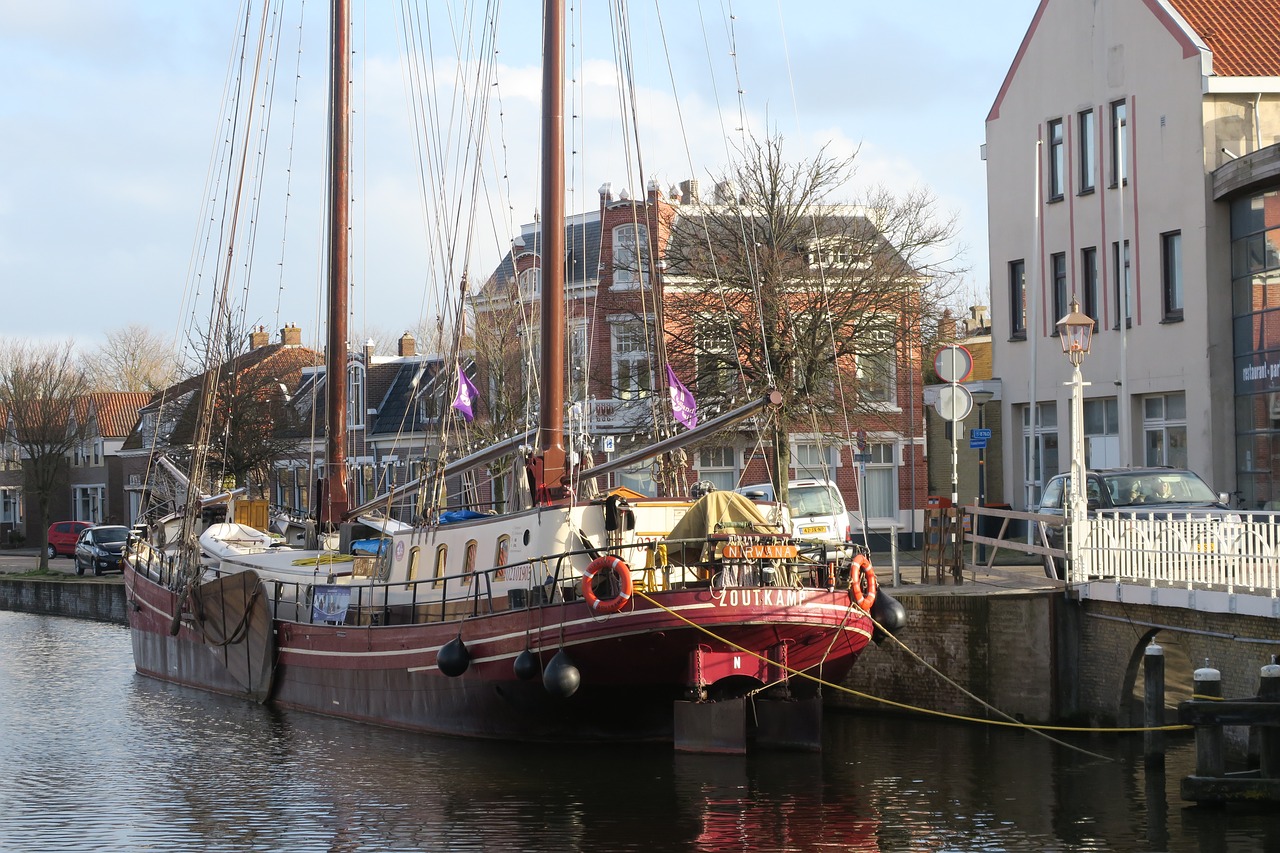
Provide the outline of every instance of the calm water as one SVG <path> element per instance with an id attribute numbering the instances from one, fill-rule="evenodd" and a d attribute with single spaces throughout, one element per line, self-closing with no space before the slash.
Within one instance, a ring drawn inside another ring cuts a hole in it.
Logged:
<path id="1" fill-rule="evenodd" d="M 764 754 L 743 759 L 677 755 L 665 748 L 599 749 L 477 743 L 404 734 L 263 708 L 162 684 L 134 675 L 127 628 L 0 610 L 0 851 L 410 851 L 512 851 L 1109 850 L 1280 850 L 1280 814 L 1187 807 L 1178 797 L 1178 782 L 1194 762 L 1189 742 L 1171 752 L 1163 778 L 1149 778 L 1125 741 L 1097 738 L 1087 746 L 1121 760 L 1099 763 L 1025 733 L 881 717 L 828 715 L 828 742 L 822 755 Z"/>

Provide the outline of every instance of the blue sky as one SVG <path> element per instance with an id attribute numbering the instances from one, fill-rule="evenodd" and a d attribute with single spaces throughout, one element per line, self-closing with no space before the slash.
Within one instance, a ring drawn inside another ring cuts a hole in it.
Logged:
<path id="1" fill-rule="evenodd" d="M 183 294 L 202 255 L 197 243 L 223 88 L 240 5 L 226 0 L 0 0 L 0 75 L 11 82 L 0 104 L 0 293 L 0 335 L 99 342 L 103 331 L 138 321 L 167 336 L 187 324 Z M 979 156 L 985 117 L 1036 7 L 1035 0 L 990 0 L 980 5 L 911 0 L 890 3 L 687 0 L 661 8 L 665 50 L 652 2 L 633 4 L 630 23 L 641 109 L 639 148 L 646 172 L 665 187 L 692 175 L 705 183 L 724 168 L 739 121 L 738 88 L 747 125 L 782 133 L 794 159 L 810 156 L 823 145 L 838 155 L 858 150 L 856 183 L 930 187 L 945 208 L 958 214 L 974 298 L 986 300 L 985 166 Z M 416 162 L 408 145 L 382 148 L 381 133 L 407 125 L 394 3 L 356 0 L 357 164 L 371 166 L 369 176 L 354 179 L 355 275 L 362 293 L 354 307 L 353 334 L 400 332 L 439 312 L 439 292 L 453 283 L 421 245 L 436 226 L 424 214 Z M 309 338 L 316 328 L 318 197 L 313 187 L 324 147 L 317 125 L 323 37 L 316 25 L 300 38 L 287 29 L 279 65 L 302 75 L 296 129 L 282 112 L 272 135 L 294 137 L 287 243 L 268 219 L 283 219 L 281 201 L 264 201 L 247 319 L 269 326 L 294 322 Z M 505 188 L 503 202 L 476 206 L 481 224 L 470 252 L 473 277 L 487 275 L 516 228 L 532 219 L 538 198 L 531 177 L 536 167 L 538 18 L 533 2 L 507 0 L 500 29 L 497 79 L 504 115 L 490 119 L 490 135 L 503 145 L 489 162 Z M 574 209 L 593 208 L 600 184 L 639 191 L 623 154 L 625 137 L 587 97 L 600 93 L 616 113 L 606 3 L 597 3 L 573 49 L 584 55 L 581 161 L 573 167 Z M 438 45 L 449 42 L 444 4 L 432 4 Z M 323 24 L 325 2 L 307 0 L 307 26 Z M 442 193 L 477 197 L 453 186 Z M 283 182 L 264 188 L 283 197 Z"/>

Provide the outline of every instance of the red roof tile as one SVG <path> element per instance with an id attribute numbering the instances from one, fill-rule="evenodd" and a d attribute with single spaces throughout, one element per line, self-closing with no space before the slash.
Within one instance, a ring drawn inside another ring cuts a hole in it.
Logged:
<path id="1" fill-rule="evenodd" d="M 105 392 L 87 395 L 96 412 L 99 432 L 104 438 L 123 438 L 130 433 L 138 417 L 138 411 L 150 402 L 152 394 L 144 392 Z"/>
<path id="2" fill-rule="evenodd" d="M 1280 4 L 1272 0 L 1170 0 L 1170 4 L 1181 15 L 1212 51 L 1214 76 L 1274 77 L 1280 75 Z"/>

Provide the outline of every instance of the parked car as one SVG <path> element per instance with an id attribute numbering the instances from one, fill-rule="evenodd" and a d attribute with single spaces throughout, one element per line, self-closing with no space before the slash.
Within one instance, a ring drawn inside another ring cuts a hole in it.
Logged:
<path id="1" fill-rule="evenodd" d="M 47 553 L 51 560 L 62 554 L 69 557 L 74 555 L 76 545 L 80 535 L 83 531 L 93 526 L 89 521 L 62 521 L 53 523 L 48 529 L 47 540 Z"/>
<path id="2" fill-rule="evenodd" d="M 1140 513 L 1145 517 L 1161 518 L 1197 510 L 1227 511 L 1226 496 L 1217 494 L 1196 474 L 1190 470 L 1158 467 L 1090 470 L 1086 472 L 1086 489 L 1087 509 L 1091 515 L 1097 511 L 1116 511 Z M 1042 514 L 1064 515 L 1069 474 L 1065 473 L 1051 478 L 1045 487 L 1037 511 Z M 1065 539 L 1063 527 L 1043 525 L 1050 548 L 1063 548 Z M 1044 557 L 1046 575 L 1060 579 L 1065 578 L 1065 564 L 1051 557 Z"/>
<path id="3" fill-rule="evenodd" d="M 87 569 L 95 575 L 100 575 L 105 571 L 122 571 L 121 561 L 123 551 L 129 535 L 129 528 L 118 525 L 103 525 L 90 528 L 82 532 L 75 546 L 74 558 L 76 562 L 76 574 L 83 575 Z"/>
<path id="4" fill-rule="evenodd" d="M 793 536 L 798 539 L 819 541 L 841 547 L 847 546 L 851 538 L 849 516 L 841 494 L 835 483 L 828 480 L 810 479 L 797 479 L 788 482 L 788 504 Z M 754 499 L 772 501 L 776 499 L 772 485 L 766 483 L 739 487 L 736 491 Z"/>

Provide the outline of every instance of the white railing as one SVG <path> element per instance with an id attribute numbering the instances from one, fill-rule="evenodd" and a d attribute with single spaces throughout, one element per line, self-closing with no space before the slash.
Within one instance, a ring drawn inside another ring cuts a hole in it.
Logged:
<path id="1" fill-rule="evenodd" d="M 1240 592 L 1275 597 L 1280 589 L 1280 515 L 1273 513 L 1189 515 L 1158 518 L 1148 514 L 1102 512 L 1087 521 L 1087 530 L 1080 545 L 1080 565 L 1071 567 L 1071 583 L 1086 583 L 1101 579 L 1123 583 L 1137 583 L 1153 587 L 1167 586 L 1220 589 L 1229 594 Z"/>

